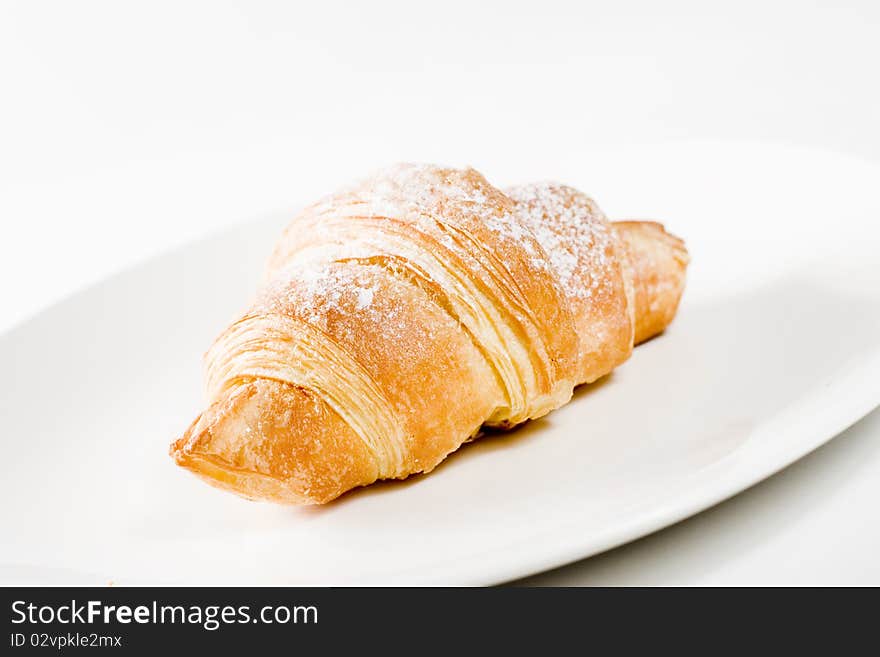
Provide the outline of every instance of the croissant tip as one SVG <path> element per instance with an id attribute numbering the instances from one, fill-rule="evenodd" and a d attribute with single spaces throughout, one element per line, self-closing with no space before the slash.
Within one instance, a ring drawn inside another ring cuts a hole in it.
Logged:
<path id="1" fill-rule="evenodd" d="M 199 415 L 183 434 L 169 445 L 168 454 L 176 465 L 192 473 L 213 487 L 228 491 L 251 501 L 266 501 L 289 506 L 301 506 L 322 503 L 330 500 L 316 498 L 290 487 L 287 482 L 262 473 L 239 468 L 205 449 L 204 441 L 198 440 L 203 437 L 209 439 L 210 431 L 202 425 L 203 415 Z"/>
<path id="2" fill-rule="evenodd" d="M 181 444 L 182 439 L 173 442 L 169 447 L 168 454 L 178 466 L 184 466 L 188 456 L 185 445 Z"/>
<path id="3" fill-rule="evenodd" d="M 681 265 L 686 267 L 691 261 L 691 257 L 684 240 L 667 229 L 663 223 L 652 220 L 623 220 L 619 221 L 615 221 L 614 225 L 624 229 L 648 230 L 653 233 L 670 247 L 677 262 Z"/>
<path id="4" fill-rule="evenodd" d="M 170 457 L 179 465 L 183 465 L 186 460 L 192 455 L 192 450 L 195 436 L 199 435 L 200 432 L 195 431 L 200 427 L 204 414 L 199 414 L 187 428 L 180 437 L 179 437 L 170 444 L 168 452 Z"/>

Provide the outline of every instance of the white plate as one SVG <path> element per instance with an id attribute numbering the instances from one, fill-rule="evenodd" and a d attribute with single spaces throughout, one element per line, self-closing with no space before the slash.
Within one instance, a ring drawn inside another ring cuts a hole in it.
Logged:
<path id="1" fill-rule="evenodd" d="M 200 356 L 215 334 L 245 305 L 283 218 L 252 223 L 145 263 L 59 304 L 0 338 L 0 429 L 2 433 L 0 582 L 236 583 L 289 584 L 493 583 L 521 576 L 608 549 L 686 517 L 748 487 L 820 445 L 880 403 L 880 272 L 877 262 L 880 168 L 841 156 L 755 145 L 702 145 L 635 148 L 574 158 L 562 169 L 566 181 L 590 192 L 612 217 L 659 217 L 686 240 L 694 258 L 681 313 L 667 334 L 637 349 L 632 359 L 603 382 L 578 391 L 569 406 L 508 435 L 484 438 L 451 457 L 430 476 L 368 487 L 323 508 L 294 509 L 251 503 L 211 489 L 171 463 L 167 443 L 188 424 L 201 405 Z M 310 200 L 309 190 L 291 190 L 301 202 Z"/>

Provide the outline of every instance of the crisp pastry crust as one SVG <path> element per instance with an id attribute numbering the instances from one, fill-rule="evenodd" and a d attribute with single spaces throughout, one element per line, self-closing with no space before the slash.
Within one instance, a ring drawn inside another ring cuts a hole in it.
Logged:
<path id="1" fill-rule="evenodd" d="M 631 268 L 634 291 L 634 317 L 635 343 L 639 344 L 662 332 L 675 316 L 685 283 L 685 271 L 690 259 L 683 240 L 667 232 L 660 223 L 649 221 L 619 221 L 612 224 L 624 247 Z"/>
<path id="2" fill-rule="evenodd" d="M 597 379 L 628 358 L 634 345 L 662 331 L 673 318 L 681 295 L 688 255 L 682 242 L 651 222 L 610 223 L 591 199 L 571 188 L 550 183 L 520 186 L 503 192 L 491 186 L 479 172 L 422 165 L 400 165 L 381 172 L 304 210 L 283 233 L 269 262 L 265 282 L 248 312 L 221 335 L 206 355 L 208 407 L 171 447 L 172 458 L 211 484 L 247 497 L 291 504 L 324 503 L 359 485 L 429 471 L 485 426 L 510 427 L 541 416 L 568 402 L 576 385 Z"/>

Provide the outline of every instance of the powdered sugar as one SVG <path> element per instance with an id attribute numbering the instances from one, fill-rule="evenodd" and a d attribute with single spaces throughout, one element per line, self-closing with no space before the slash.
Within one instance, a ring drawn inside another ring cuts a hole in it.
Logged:
<path id="1" fill-rule="evenodd" d="M 609 266 L 613 239 L 610 227 L 604 216 L 593 201 L 576 190 L 556 183 L 545 182 L 515 187 L 506 192 L 516 203 L 517 215 L 523 224 L 527 225 L 546 253 L 550 265 L 566 295 L 587 300 L 596 293 Z M 532 262 L 536 267 L 541 266 L 541 262 L 536 259 Z"/>
<path id="2" fill-rule="evenodd" d="M 373 288 L 363 288 L 359 287 L 357 290 L 357 297 L 356 310 L 362 310 L 371 305 L 374 293 Z"/>
<path id="3" fill-rule="evenodd" d="M 465 205 L 476 216 L 488 221 L 497 211 L 497 203 L 490 203 L 491 188 L 476 172 L 469 170 L 444 169 L 432 165 L 418 164 L 399 164 L 381 171 L 362 184 L 366 191 L 363 198 L 372 215 L 393 216 L 400 213 L 423 214 L 432 215 L 447 205 Z"/>
<path id="4" fill-rule="evenodd" d="M 602 281 L 606 279 L 614 260 L 614 238 L 609 224 L 593 201 L 576 190 L 554 183 L 546 182 L 515 187 L 502 194 L 475 171 L 450 169 L 421 164 L 400 164 L 385 169 L 312 207 L 310 215 L 316 223 L 301 228 L 305 233 L 324 228 L 324 221 L 345 221 L 345 217 L 368 217 L 376 223 L 376 229 L 350 235 L 330 245 L 321 245 L 311 262 L 286 262 L 286 269 L 294 268 L 305 284 L 315 288 L 305 295 L 309 299 L 332 283 L 321 274 L 326 263 L 350 257 L 369 257 L 383 250 L 376 241 L 390 235 L 389 230 L 400 230 L 403 239 L 417 231 L 465 261 L 477 272 L 491 262 L 460 242 L 462 235 L 456 235 L 456 226 L 494 252 L 495 257 L 512 272 L 516 260 L 528 266 L 515 275 L 519 282 L 527 270 L 552 277 L 566 297 L 587 301 L 602 293 Z M 349 309 L 362 312 L 372 304 L 374 291 L 368 285 L 349 291 L 357 297 Z M 343 291 L 325 288 L 319 296 L 324 306 L 338 305 Z M 303 247 L 296 247 L 300 252 L 293 260 L 301 260 Z M 496 237 L 490 240 L 487 229 Z M 304 250 L 315 251 L 314 245 Z"/>

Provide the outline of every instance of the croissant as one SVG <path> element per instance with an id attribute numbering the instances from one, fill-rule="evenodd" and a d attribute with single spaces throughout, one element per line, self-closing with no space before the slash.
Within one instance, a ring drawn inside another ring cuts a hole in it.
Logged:
<path id="1" fill-rule="evenodd" d="M 573 188 L 550 183 L 524 185 L 500 192 L 475 170 L 399 164 L 306 208 L 287 227 L 270 258 L 264 282 L 248 312 L 222 333 L 205 355 L 208 407 L 171 446 L 172 459 L 213 485 L 246 497 L 288 504 L 323 504 L 356 487 L 430 471 L 485 427 L 510 428 L 568 403 L 575 386 L 597 380 L 627 359 L 635 345 L 663 331 L 675 314 L 683 289 L 688 255 L 683 243 L 654 222 L 608 222 L 593 200 Z"/>

